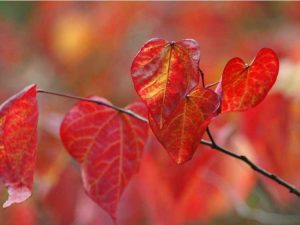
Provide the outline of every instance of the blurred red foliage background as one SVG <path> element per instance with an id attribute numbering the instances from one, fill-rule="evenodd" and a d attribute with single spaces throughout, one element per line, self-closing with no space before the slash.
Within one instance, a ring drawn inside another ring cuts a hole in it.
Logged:
<path id="1" fill-rule="evenodd" d="M 129 73 L 131 62 L 143 43 L 153 37 L 161 37 L 170 40 L 193 38 L 199 42 L 201 51 L 200 67 L 204 71 L 207 84 L 218 80 L 227 61 L 233 57 L 239 56 L 250 62 L 260 48 L 265 47 L 271 48 L 280 56 L 280 72 L 276 85 L 262 104 L 247 113 L 225 114 L 211 123 L 211 130 L 219 144 L 234 151 L 245 154 L 263 167 L 300 187 L 300 126 L 300 90 L 300 53 L 299 2 L 214 2 L 210 3 L 194 2 L 57 2 L 0 2 L 0 100 L 2 101 L 29 84 L 36 83 L 39 88 L 82 96 L 97 95 L 107 98 L 116 105 L 123 106 L 137 99 Z M 212 224 L 300 224 L 299 214 L 300 208 L 299 200 L 277 185 L 254 173 L 240 162 L 201 146 L 193 160 L 182 166 L 175 165 L 157 142 L 151 137 L 146 147 L 139 174 L 134 177 L 121 200 L 118 213 L 118 224 L 123 225 L 146 224 L 165 225 Z M 111 219 L 84 194 L 78 168 L 65 151 L 59 138 L 59 128 L 61 120 L 74 102 L 52 96 L 39 96 L 40 109 L 38 158 L 33 196 L 25 202 L 0 211 L 0 225 L 24 224 L 67 225 L 112 225 Z M 2 203 L 6 197 L 4 187 L 0 185 Z"/>

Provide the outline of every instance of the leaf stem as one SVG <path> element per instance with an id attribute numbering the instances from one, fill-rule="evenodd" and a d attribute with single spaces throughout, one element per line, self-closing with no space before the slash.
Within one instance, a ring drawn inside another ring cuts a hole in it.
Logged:
<path id="1" fill-rule="evenodd" d="M 276 182 L 287 189 L 292 193 L 300 197 L 300 191 L 295 187 L 276 175 L 269 172 L 260 167 L 253 162 L 244 155 L 241 155 L 228 150 L 216 144 L 209 130 L 210 129 L 207 129 L 207 133 L 209 137 L 211 140 L 211 142 L 205 140 L 201 140 L 200 143 L 208 146 L 215 150 L 219 151 L 232 157 L 238 159 L 242 161 L 255 171 L 266 177 L 267 177 Z"/>
<path id="2" fill-rule="evenodd" d="M 212 144 L 215 145 L 216 145 L 216 144 L 212 135 L 208 126 L 206 129 L 206 132 L 208 136 L 211 141 Z"/>
<path id="3" fill-rule="evenodd" d="M 215 82 L 211 84 L 205 85 L 205 81 L 204 77 L 205 77 L 204 73 L 200 68 L 199 66 L 198 70 L 199 68 L 199 72 L 201 77 L 202 83 L 202 87 L 205 88 L 209 88 L 214 86 L 220 83 L 220 81 Z"/>
<path id="4" fill-rule="evenodd" d="M 201 76 L 202 81 L 202 85 L 204 89 L 205 87 L 205 83 L 204 76 L 204 72 L 199 68 L 201 67 L 198 68 Z"/>
<path id="5" fill-rule="evenodd" d="M 210 88 L 214 86 L 219 84 L 221 82 L 219 81 L 212 83 L 205 86 L 205 88 Z"/>
<path id="6" fill-rule="evenodd" d="M 292 193 L 300 197 L 300 191 L 295 187 L 276 175 L 269 172 L 260 167 L 253 162 L 249 159 L 246 156 L 235 153 L 220 146 L 215 142 L 209 128 L 207 128 L 206 131 L 210 140 L 211 141 L 208 141 L 203 139 L 199 142 L 202 144 L 210 147 L 215 150 L 223 153 L 227 155 L 240 160 L 246 164 L 252 169 L 258 173 L 270 179 L 289 190 Z M 96 100 L 80 97 L 66 94 L 49 91 L 38 89 L 37 92 L 40 93 L 54 95 L 58 96 L 77 100 L 84 101 L 92 102 L 98 104 L 108 107 L 131 116 L 146 123 L 148 123 L 147 119 L 131 111 L 108 103 Z"/>

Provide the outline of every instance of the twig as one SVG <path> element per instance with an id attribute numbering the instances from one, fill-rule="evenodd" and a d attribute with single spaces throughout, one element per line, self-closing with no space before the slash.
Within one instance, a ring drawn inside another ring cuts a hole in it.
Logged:
<path id="1" fill-rule="evenodd" d="M 208 126 L 206 129 L 206 132 L 213 145 L 217 145 L 216 144 L 212 135 Z"/>
<path id="2" fill-rule="evenodd" d="M 207 177 L 206 181 L 221 191 L 225 194 L 227 194 L 228 199 L 239 216 L 256 221 L 263 224 L 270 225 L 293 225 L 300 224 L 300 216 L 293 214 L 285 214 L 269 212 L 260 209 L 254 208 L 250 208 L 240 197 L 240 196 L 235 193 L 230 185 L 227 180 L 226 180 L 209 169 L 206 173 Z"/>
<path id="3" fill-rule="evenodd" d="M 204 72 L 199 68 L 198 67 L 201 77 L 202 81 L 202 85 L 204 89 L 205 87 L 205 83 L 204 76 Z"/>
<path id="4" fill-rule="evenodd" d="M 210 141 L 204 140 L 203 139 L 199 142 L 202 144 L 210 147 L 215 150 L 223 153 L 232 157 L 240 160 L 246 164 L 255 171 L 279 184 L 287 189 L 292 193 L 300 197 L 300 191 L 295 187 L 279 177 L 269 172 L 258 166 L 253 162 L 246 157 L 246 156 L 235 153 L 220 146 L 216 144 L 209 130 L 209 128 L 206 129 L 207 133 L 210 139 Z M 111 104 L 96 100 L 81 97 L 65 94 L 48 91 L 42 90 L 40 89 L 36 92 L 47 94 L 54 95 L 62 97 L 74 99 L 82 101 L 86 101 L 91 102 L 105 106 L 126 114 L 131 116 L 146 123 L 148 123 L 147 119 L 129 110 L 119 107 L 115 106 Z"/>
<path id="5" fill-rule="evenodd" d="M 120 112 L 125 113 L 129 115 L 146 123 L 148 123 L 148 120 L 145 118 L 137 114 L 130 110 L 125 109 L 111 104 L 101 101 L 87 98 L 75 96 L 67 94 L 60 93 L 38 89 L 37 92 L 37 93 L 41 93 L 53 95 L 77 100 L 90 102 L 105 106 L 113 109 Z"/>
<path id="6" fill-rule="evenodd" d="M 265 170 L 257 165 L 246 157 L 246 156 L 235 153 L 228 150 L 216 144 L 209 130 L 209 128 L 206 129 L 207 133 L 211 141 L 212 142 L 209 142 L 205 140 L 201 140 L 200 143 L 211 147 L 212 149 L 223 152 L 224 153 L 240 160 L 247 164 L 250 167 L 255 171 L 267 177 L 281 185 L 288 189 L 290 192 L 300 197 L 300 191 L 295 187 L 279 177 Z"/>

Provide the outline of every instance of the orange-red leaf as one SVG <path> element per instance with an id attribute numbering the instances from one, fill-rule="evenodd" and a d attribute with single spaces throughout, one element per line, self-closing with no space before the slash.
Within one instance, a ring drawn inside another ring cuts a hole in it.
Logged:
<path id="1" fill-rule="evenodd" d="M 184 98 L 199 82 L 199 73 L 198 66 L 200 58 L 200 52 L 198 44 L 195 40 L 190 39 L 186 39 L 176 42 L 168 42 L 162 39 L 150 39 L 142 48 L 133 61 L 131 69 L 131 73 L 135 88 L 138 94 L 147 106 L 154 120 L 158 125 L 160 129 L 166 120 Z"/>
<path id="2" fill-rule="evenodd" d="M 255 106 L 262 101 L 269 91 L 273 85 L 276 80 L 278 74 L 279 68 L 279 62 L 278 58 L 276 54 L 273 50 L 266 48 L 262 48 L 257 54 L 255 58 L 251 64 L 247 65 L 242 59 L 238 58 L 234 58 L 229 61 L 225 67 L 222 77 L 222 81 L 220 85 L 222 94 L 222 112 L 237 111 L 242 111 L 246 110 Z"/>
<path id="3" fill-rule="evenodd" d="M 185 98 L 170 116 L 161 129 L 158 126 L 155 122 L 150 113 L 149 114 L 149 119 L 150 125 L 154 133 L 163 146 L 164 146 L 172 158 L 179 164 L 183 163 L 191 159 L 210 121 L 215 114 L 220 104 L 218 95 L 213 90 L 198 87 L 189 94 Z"/>
<path id="4" fill-rule="evenodd" d="M 31 193 L 36 158 L 37 138 L 37 133 L 38 111 L 36 96 L 36 85 L 31 85 L 9 99 L 0 106 L 0 177 L 3 182 L 7 186 L 9 195 L 8 200 L 4 203 L 3 207 L 7 207 L 14 203 L 18 203 L 23 201 L 30 197 Z"/>
<path id="5" fill-rule="evenodd" d="M 65 118 L 61 126 L 61 137 L 65 146 L 73 158 L 77 160 L 81 165 L 84 188 L 89 196 L 99 205 L 110 214 L 114 221 L 116 221 L 116 211 L 121 195 L 131 178 L 138 170 L 144 144 L 147 137 L 147 124 L 140 121 L 132 117 L 101 105 L 89 102 L 81 101 L 71 109 Z M 131 105 L 127 108 L 141 115 L 145 114 L 146 109 L 143 103 L 136 103 Z M 93 99 L 109 103 L 104 99 L 97 97 L 93 97 Z"/>

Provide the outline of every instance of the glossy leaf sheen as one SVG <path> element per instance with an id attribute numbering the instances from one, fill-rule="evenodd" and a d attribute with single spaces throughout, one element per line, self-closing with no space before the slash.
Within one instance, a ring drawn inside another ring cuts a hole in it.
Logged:
<path id="1" fill-rule="evenodd" d="M 173 160 L 174 160 L 179 164 L 183 163 L 191 159 L 210 121 L 215 114 L 220 104 L 218 95 L 213 90 L 201 88 L 195 88 L 180 104 L 165 123 L 162 129 L 159 128 L 150 114 L 149 115 L 149 120 L 151 128 L 158 139 L 168 152 Z"/>
<path id="2" fill-rule="evenodd" d="M 150 39 L 142 48 L 135 58 L 132 64 L 131 73 L 135 88 L 138 94 L 147 106 L 154 120 L 160 128 L 164 125 L 163 124 L 184 98 L 199 82 L 199 73 L 198 69 L 200 57 L 200 52 L 198 44 L 195 40 L 190 39 L 186 39 L 176 42 L 168 42 L 162 39 Z"/>
<path id="3" fill-rule="evenodd" d="M 121 195 L 130 179 L 138 170 L 144 144 L 147 137 L 147 124 L 127 115 L 101 105 L 83 101 L 75 105 L 66 116 L 61 126 L 61 137 L 64 144 L 71 156 L 81 164 L 83 184 L 88 195 L 99 205 L 110 214 L 114 221 L 116 220 L 116 211 Z M 140 103 L 132 104 L 127 108 L 141 115 L 145 114 L 146 110 L 144 104 Z M 106 100 L 98 97 L 93 97 L 93 99 L 106 102 Z"/>
<path id="4" fill-rule="evenodd" d="M 222 99 L 222 112 L 237 111 L 243 111 L 251 108 L 255 106 L 262 101 L 269 91 L 273 85 L 276 80 L 278 74 L 279 68 L 279 63 L 277 55 L 271 49 L 263 48 L 257 54 L 253 62 L 249 65 L 245 64 L 243 60 L 239 58 L 234 58 L 229 61 L 225 67 L 223 72 L 221 85 Z"/>
<path id="5" fill-rule="evenodd" d="M 37 133 L 38 111 L 36 96 L 36 85 L 31 85 L 9 99 L 0 106 L 0 177 L 3 182 L 7 186 L 9 195 L 8 200 L 4 203 L 3 207 L 8 207 L 12 204 L 21 202 L 27 199 L 31 194 L 36 157 L 37 139 Z"/>

